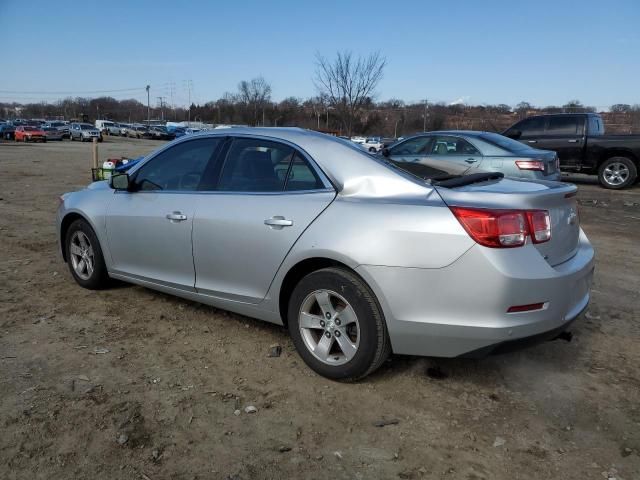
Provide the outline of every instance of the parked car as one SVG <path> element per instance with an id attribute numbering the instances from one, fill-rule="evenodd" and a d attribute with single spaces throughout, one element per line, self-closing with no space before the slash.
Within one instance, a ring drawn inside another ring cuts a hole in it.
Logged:
<path id="1" fill-rule="evenodd" d="M 70 138 L 69 129 L 69 125 L 66 123 L 62 121 L 48 121 L 42 126 L 44 127 L 55 128 L 61 131 L 63 138 Z"/>
<path id="2" fill-rule="evenodd" d="M 505 131 L 504 135 L 535 147 L 556 151 L 559 157 L 561 170 L 566 171 L 597 175 L 600 183 L 603 187 L 611 189 L 621 189 L 631 186 L 638 178 L 638 170 L 640 166 L 640 135 L 605 135 L 605 127 L 600 115 L 593 113 L 574 113 L 572 114 L 555 114 L 535 116 L 522 120 Z"/>
<path id="3" fill-rule="evenodd" d="M 158 140 L 172 140 L 176 138 L 175 134 L 168 131 L 166 127 L 162 126 L 151 126 L 145 133 L 145 137 Z"/>
<path id="4" fill-rule="evenodd" d="M 358 136 L 353 136 L 352 138 L 351 136 L 351 141 L 355 143 L 361 144 L 365 142 L 366 141 L 366 137 Z"/>
<path id="5" fill-rule="evenodd" d="M 461 172 L 486 171 L 502 172 L 506 176 L 557 181 L 561 179 L 556 152 L 538 150 L 498 134 L 478 131 L 438 131 L 418 134 L 407 138 L 383 150 L 382 154 L 403 168 L 409 169 L 416 175 L 432 176 L 436 170 L 443 168 L 445 175 L 447 169 L 443 162 L 456 164 Z"/>
<path id="6" fill-rule="evenodd" d="M 45 135 L 45 137 L 47 141 L 56 140 L 62 141 L 63 139 L 63 132 L 60 130 L 56 128 L 52 127 L 45 127 L 41 128 Z"/>
<path id="7" fill-rule="evenodd" d="M 137 138 L 139 139 L 144 137 L 148 129 L 145 125 L 130 125 L 124 129 L 124 136 L 132 138 Z"/>
<path id="8" fill-rule="evenodd" d="M 104 288 L 112 277 L 288 327 L 299 356 L 317 373 L 335 379 L 356 379 L 367 375 L 381 365 L 390 353 L 450 357 L 465 355 L 478 356 L 559 335 L 588 306 L 595 253 L 579 225 L 574 184 L 509 179 L 494 171 L 461 176 L 453 164 L 446 179 L 419 177 L 383 157 L 370 155 L 351 143 L 323 134 L 295 128 L 245 128 L 209 132 L 181 138 L 150 154 L 125 173 L 62 196 L 57 215 L 57 230 L 64 259 L 78 285 L 91 289 Z"/>
<path id="9" fill-rule="evenodd" d="M 118 124 L 112 121 L 106 120 L 95 120 L 95 126 L 102 134 L 111 135 L 116 135 L 116 136 L 120 135 L 120 128 Z"/>
<path id="10" fill-rule="evenodd" d="M 46 142 L 46 137 L 44 131 L 38 127 L 27 125 L 22 125 L 15 128 L 14 139 L 17 142 L 21 141 L 26 143 L 27 142 L 34 142 L 38 141 L 42 142 Z"/>
<path id="11" fill-rule="evenodd" d="M 98 129 L 96 129 L 94 125 L 86 123 L 73 123 L 70 127 L 70 138 L 73 142 L 75 140 L 79 140 L 82 142 L 87 141 L 91 141 L 96 137 L 100 143 L 102 140 L 102 135 Z"/>
<path id="12" fill-rule="evenodd" d="M 11 123 L 7 122 L 7 123 L 0 124 L 0 138 L 3 138 L 7 140 L 10 140 L 14 138 L 15 130 L 16 127 Z"/>
<path id="13" fill-rule="evenodd" d="M 361 144 L 362 148 L 371 153 L 375 153 L 381 150 L 383 147 L 382 139 L 379 137 L 370 137 L 365 140 L 365 142 Z"/>

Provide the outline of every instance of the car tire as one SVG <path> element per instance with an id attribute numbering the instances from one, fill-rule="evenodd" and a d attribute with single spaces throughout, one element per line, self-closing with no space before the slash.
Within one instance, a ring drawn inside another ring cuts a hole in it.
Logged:
<path id="1" fill-rule="evenodd" d="M 376 149 L 374 147 L 370 147 L 372 148 L 369 148 L 369 152 L 371 153 L 375 153 L 376 151 Z"/>
<path id="2" fill-rule="evenodd" d="M 624 189 L 634 184 L 638 176 L 637 168 L 633 161 L 626 157 L 617 156 L 606 159 L 600 166 L 598 172 L 598 178 L 600 183 L 604 188 L 611 189 Z"/>
<path id="3" fill-rule="evenodd" d="M 308 366 L 320 375 L 335 380 L 354 381 L 365 377 L 377 369 L 389 356 L 391 349 L 383 313 L 372 291 L 359 277 L 346 269 L 333 267 L 315 271 L 304 277 L 293 290 L 288 307 L 288 328 L 294 344 L 299 354 Z"/>
<path id="4" fill-rule="evenodd" d="M 90 225 L 83 219 L 78 219 L 73 222 L 68 229 L 65 235 L 65 244 L 66 257 L 70 272 L 77 283 L 84 288 L 93 290 L 102 289 L 108 286 L 109 282 L 109 278 L 104 260 L 103 254 L 97 237 Z M 77 250 L 78 246 L 81 250 Z"/>

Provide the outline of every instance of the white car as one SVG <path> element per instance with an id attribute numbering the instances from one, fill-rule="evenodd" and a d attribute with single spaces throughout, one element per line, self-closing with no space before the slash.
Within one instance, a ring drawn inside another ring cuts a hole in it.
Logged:
<path id="1" fill-rule="evenodd" d="M 355 137 L 351 137 L 351 141 L 355 143 L 360 144 L 364 143 L 366 140 L 366 138 L 365 137 L 357 136 L 353 136 Z"/>
<path id="2" fill-rule="evenodd" d="M 379 151 L 383 148 L 384 144 L 382 143 L 382 139 L 378 137 L 372 137 L 366 139 L 366 141 L 361 144 L 362 148 L 366 150 L 371 153 L 375 153 Z"/>

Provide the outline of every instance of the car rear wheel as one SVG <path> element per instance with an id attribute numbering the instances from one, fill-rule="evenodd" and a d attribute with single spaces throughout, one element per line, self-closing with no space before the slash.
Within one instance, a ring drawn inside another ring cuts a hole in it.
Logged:
<path id="1" fill-rule="evenodd" d="M 81 286 L 88 289 L 100 289 L 104 288 L 108 285 L 109 279 L 102 252 L 97 237 L 89 224 L 84 219 L 78 219 L 71 224 L 65 235 L 65 240 L 66 256 L 70 271 L 77 283 Z"/>
<path id="2" fill-rule="evenodd" d="M 340 268 L 326 268 L 312 273 L 303 278 L 295 288 L 290 298 L 288 312 L 288 328 L 294 344 L 298 352 L 307 365 L 319 374 L 331 379 L 353 381 L 364 377 L 376 370 L 390 354 L 391 348 L 382 311 L 373 293 L 361 279 L 348 270 Z"/>
<path id="3" fill-rule="evenodd" d="M 604 162 L 600 167 L 598 173 L 600 184 L 604 187 L 610 189 L 623 189 L 633 184 L 637 177 L 637 168 L 633 161 L 625 157 L 611 157 Z"/>

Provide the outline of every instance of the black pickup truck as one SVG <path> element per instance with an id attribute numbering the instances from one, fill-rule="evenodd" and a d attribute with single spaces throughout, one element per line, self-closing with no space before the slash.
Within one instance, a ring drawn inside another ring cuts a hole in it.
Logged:
<path id="1" fill-rule="evenodd" d="M 592 113 L 573 113 L 569 114 L 552 114 L 528 117 L 507 129 L 503 135 L 540 149 L 557 151 L 562 171 L 575 172 L 598 175 L 601 186 L 612 189 L 621 189 L 632 185 L 637 179 L 640 166 L 640 135 L 605 135 L 603 122 L 600 115 Z"/>

